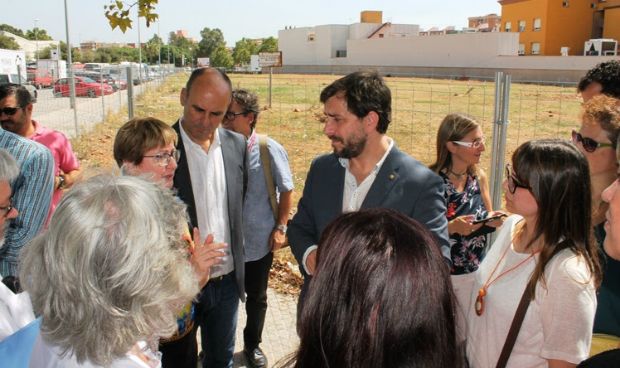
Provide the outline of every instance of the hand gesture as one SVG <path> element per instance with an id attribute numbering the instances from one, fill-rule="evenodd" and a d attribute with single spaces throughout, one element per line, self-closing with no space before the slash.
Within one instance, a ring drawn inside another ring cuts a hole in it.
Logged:
<path id="1" fill-rule="evenodd" d="M 222 258 L 226 255 L 224 251 L 228 244 L 224 243 L 214 243 L 214 239 L 213 234 L 209 234 L 206 238 L 204 243 L 200 245 L 200 234 L 199 229 L 195 227 L 193 230 L 194 235 L 194 239 L 197 243 L 191 252 L 190 262 L 193 266 L 195 271 L 198 275 L 200 287 L 204 287 L 209 280 L 210 272 L 212 266 L 223 262 Z"/>

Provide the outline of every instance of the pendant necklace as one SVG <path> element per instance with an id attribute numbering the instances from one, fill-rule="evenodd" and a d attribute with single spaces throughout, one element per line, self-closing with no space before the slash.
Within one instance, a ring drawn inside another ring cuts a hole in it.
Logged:
<path id="1" fill-rule="evenodd" d="M 476 296 L 475 306 L 474 304 L 476 315 L 481 316 L 484 312 L 485 308 L 485 304 L 484 299 L 487 294 L 487 291 L 490 285 L 505 275 L 521 266 L 534 257 L 539 251 L 532 253 L 526 258 L 514 266 L 503 272 L 493 279 L 491 279 L 510 248 L 510 244 L 504 252 L 490 274 L 483 286 L 479 289 L 477 298 Z"/>

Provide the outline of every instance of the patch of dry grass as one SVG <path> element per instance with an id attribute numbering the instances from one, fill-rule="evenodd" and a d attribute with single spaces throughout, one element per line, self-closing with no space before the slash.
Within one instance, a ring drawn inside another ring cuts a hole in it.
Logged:
<path id="1" fill-rule="evenodd" d="M 440 80 L 398 77 L 385 79 L 392 90 L 393 109 L 392 122 L 387 133 L 401 149 L 426 164 L 431 164 L 435 154 L 435 135 L 439 124 L 445 115 L 451 112 L 462 112 L 471 115 L 479 121 L 487 137 L 487 147 L 491 147 L 492 124 L 494 117 L 494 86 L 493 82 Z M 330 144 L 322 133 L 322 105 L 319 101 L 320 90 L 340 76 L 326 75 L 273 75 L 272 107 L 268 108 L 268 75 L 231 74 L 231 78 L 235 88 L 245 88 L 258 93 L 261 109 L 257 129 L 277 140 L 287 149 L 295 183 L 294 208 L 302 192 L 307 171 L 313 158 L 322 153 L 330 152 Z M 531 139 L 550 137 L 569 138 L 571 129 L 579 125 L 580 102 L 577 98 L 574 86 L 543 86 L 527 84 L 513 84 L 511 90 L 506 156 L 507 160 L 519 144 Z M 127 120 L 127 110 L 108 116 L 106 122 L 98 125 L 93 131 L 74 140 L 73 144 L 84 166 L 91 169 L 109 169 L 115 166 L 112 157 L 112 144 L 116 130 Z M 183 111 L 179 101 L 179 95 L 188 75 L 183 73 L 169 77 L 166 82 L 140 96 L 135 107 L 135 116 L 153 116 L 171 124 L 176 121 Z M 286 263 L 295 261 L 287 247 L 276 255 L 279 273 L 286 268 Z M 490 152 L 483 156 L 482 167 L 487 169 L 490 159 Z"/>

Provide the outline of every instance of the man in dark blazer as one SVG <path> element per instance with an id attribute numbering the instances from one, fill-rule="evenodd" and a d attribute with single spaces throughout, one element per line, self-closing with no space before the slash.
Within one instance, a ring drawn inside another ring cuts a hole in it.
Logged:
<path id="1" fill-rule="evenodd" d="M 314 160 L 307 175 L 302 198 L 299 202 L 297 211 L 288 230 L 289 242 L 302 272 L 306 278 L 300 299 L 300 308 L 303 304 L 303 297 L 308 286 L 309 276 L 314 273 L 316 265 L 316 252 L 321 234 L 328 223 L 343 212 L 376 207 L 390 208 L 403 213 L 425 225 L 435 236 L 443 254 L 449 262 L 450 252 L 447 229 L 446 208 L 442 180 L 425 166 L 397 148 L 392 139 L 385 135 L 391 118 L 391 92 L 377 72 L 355 72 L 337 80 L 323 90 L 320 97 L 324 106 L 325 120 L 324 133 L 332 141 L 333 153 L 321 156 Z"/>
<path id="2" fill-rule="evenodd" d="M 239 300 L 245 301 L 244 284 L 244 254 L 242 228 L 242 206 L 247 180 L 247 173 L 245 165 L 246 145 L 243 135 L 218 128 L 230 103 L 232 88 L 230 80 L 225 73 L 213 68 L 203 68 L 194 70 L 180 96 L 184 108 L 183 117 L 172 126 L 178 133 L 177 149 L 182 153 L 173 180 L 179 196 L 187 205 L 192 226 L 198 227 L 201 235 L 200 245 L 208 234 L 213 234 L 215 242 L 223 242 L 229 245 L 221 264 L 212 267 L 210 280 L 200 293 L 196 310 L 196 319 L 201 328 L 201 341 L 204 354 L 203 367 L 232 367 Z"/>

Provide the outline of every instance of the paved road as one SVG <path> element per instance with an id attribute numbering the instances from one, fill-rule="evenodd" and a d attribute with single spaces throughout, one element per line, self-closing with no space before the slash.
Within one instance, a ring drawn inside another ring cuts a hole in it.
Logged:
<path id="1" fill-rule="evenodd" d="M 79 134 L 90 131 L 95 125 L 103 121 L 108 113 L 116 113 L 123 107 L 127 105 L 127 91 L 118 91 L 110 95 L 95 98 L 83 97 L 76 97 L 76 114 L 70 107 L 70 97 L 54 97 L 52 89 L 42 89 L 38 91 L 37 102 L 34 107 L 33 118 L 37 121 L 39 121 L 47 127 L 61 131 L 66 135 L 71 138 L 76 136 L 76 116 L 77 118 L 77 129 Z M 139 96 L 144 91 L 148 88 L 153 88 L 157 86 L 159 81 L 155 80 L 138 86 L 134 86 L 134 93 L 135 97 Z"/>

